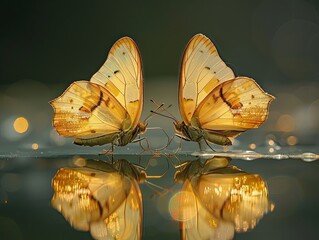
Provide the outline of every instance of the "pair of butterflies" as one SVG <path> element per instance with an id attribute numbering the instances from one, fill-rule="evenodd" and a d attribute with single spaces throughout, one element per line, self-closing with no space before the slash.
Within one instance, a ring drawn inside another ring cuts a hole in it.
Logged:
<path id="1" fill-rule="evenodd" d="M 230 160 L 221 156 L 206 160 L 203 164 L 200 160 L 186 162 L 175 174 L 175 181 L 184 183 L 181 192 L 177 192 L 174 196 L 178 196 L 174 220 L 180 220 L 181 239 L 185 240 L 202 239 L 232 239 L 235 232 L 241 232 L 253 229 L 264 214 L 271 210 L 272 206 L 268 198 L 267 186 L 260 176 L 247 173 L 233 166 L 227 166 Z M 142 170 L 137 168 L 125 159 L 121 159 L 112 163 L 92 160 L 84 160 L 86 164 L 78 164 L 84 167 L 72 168 L 62 168 L 57 172 L 52 181 L 54 195 L 51 201 L 52 206 L 58 210 L 75 229 L 83 231 L 89 231 L 94 239 L 102 240 L 113 239 L 142 239 L 143 225 L 143 211 L 142 196 L 139 185 L 147 178 L 146 173 Z"/>
<path id="2" fill-rule="evenodd" d="M 198 142 L 209 142 L 221 145 L 231 145 L 230 139 L 249 129 L 257 128 L 267 119 L 270 102 L 275 98 L 264 92 L 253 79 L 245 77 L 235 77 L 234 73 L 221 59 L 213 43 L 205 35 L 197 34 L 190 41 L 185 50 L 182 62 L 179 84 L 179 107 L 183 122 L 175 121 L 174 125 L 178 136 L 186 140 Z M 137 46 L 131 38 L 125 37 L 118 40 L 111 49 L 106 61 L 96 74 L 88 81 L 77 81 L 71 84 L 61 96 L 50 102 L 54 109 L 53 125 L 60 135 L 75 138 L 74 144 L 90 146 L 108 144 L 123 146 L 133 141 L 140 134 L 145 132 L 147 124 L 140 122 L 143 105 L 143 81 L 141 57 Z"/>

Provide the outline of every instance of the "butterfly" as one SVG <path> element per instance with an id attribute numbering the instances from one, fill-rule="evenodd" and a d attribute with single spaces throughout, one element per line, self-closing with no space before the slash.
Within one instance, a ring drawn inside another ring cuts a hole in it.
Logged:
<path id="1" fill-rule="evenodd" d="M 146 174 L 143 170 L 139 169 L 125 159 L 121 159 L 111 163 L 81 158 L 77 160 L 80 167 L 72 168 L 60 168 L 52 180 L 52 186 L 54 193 L 51 202 L 52 207 L 56 209 L 63 215 L 73 228 L 83 231 L 89 231 L 94 239 L 102 240 L 113 239 L 142 239 L 142 228 L 143 212 L 142 197 L 139 184 L 146 179 Z"/>
<path id="2" fill-rule="evenodd" d="M 85 145 L 90 146 L 108 144 L 123 146 L 133 141 L 140 134 L 145 133 L 147 124 L 138 121 L 141 116 L 143 105 L 143 81 L 141 57 L 136 43 L 130 37 L 123 37 L 116 42 L 112 47 L 105 62 L 102 66 L 92 77 L 89 81 L 77 81 L 71 84 L 61 96 L 55 99 L 50 102 L 54 110 L 53 125 L 59 134 L 66 137 L 75 137 L 74 143 L 78 145 Z"/>
<path id="3" fill-rule="evenodd" d="M 207 141 L 219 145 L 232 145 L 230 137 L 235 137 L 245 131 L 253 128 L 257 128 L 267 119 L 269 106 L 274 97 L 264 92 L 262 88 L 251 78 L 245 77 L 236 77 L 231 69 L 221 59 L 213 43 L 205 36 L 201 34 L 196 34 L 189 42 L 185 50 L 182 61 L 179 84 L 179 108 L 183 121 L 175 121 L 174 123 L 177 136 L 185 140 L 199 142 L 201 149 L 204 140 L 208 146 Z"/>
<path id="4" fill-rule="evenodd" d="M 185 240 L 192 239 L 233 239 L 235 232 L 245 232 L 255 227 L 263 215 L 274 208 L 268 197 L 268 190 L 267 185 L 259 175 L 247 173 L 234 166 L 227 166 L 231 159 L 220 156 L 206 160 L 203 164 L 200 160 L 185 162 L 181 169 L 175 173 L 175 181 L 183 183 L 182 190 L 176 193 L 177 211 L 174 213 L 175 219 L 180 221 L 181 239 Z"/>

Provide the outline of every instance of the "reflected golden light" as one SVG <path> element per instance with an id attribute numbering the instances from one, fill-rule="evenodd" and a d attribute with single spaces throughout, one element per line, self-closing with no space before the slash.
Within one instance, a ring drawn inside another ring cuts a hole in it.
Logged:
<path id="1" fill-rule="evenodd" d="M 33 143 L 31 147 L 32 147 L 33 150 L 38 150 L 39 146 L 37 143 Z"/>
<path id="2" fill-rule="evenodd" d="M 270 139 L 268 142 L 269 145 L 272 146 L 275 144 L 274 140 Z"/>
<path id="3" fill-rule="evenodd" d="M 281 115 L 277 121 L 277 127 L 279 131 L 287 132 L 291 132 L 295 130 L 295 119 L 291 116 L 287 114 L 283 114 L 285 115 Z"/>
<path id="4" fill-rule="evenodd" d="M 286 141 L 288 145 L 293 146 L 297 144 L 298 142 L 298 140 L 296 136 L 290 136 L 288 137 L 287 137 Z"/>
<path id="5" fill-rule="evenodd" d="M 26 118 L 22 117 L 19 117 L 14 121 L 13 126 L 16 132 L 21 133 L 21 134 L 27 131 L 29 126 L 29 124 Z"/>
<path id="6" fill-rule="evenodd" d="M 172 196 L 169 202 L 169 211 L 172 218 L 176 221 L 187 221 L 194 217 L 196 213 L 195 205 L 196 207 L 195 196 L 191 192 L 185 191 L 182 191 L 178 192 Z"/>
<path id="7" fill-rule="evenodd" d="M 256 149 L 256 144 L 255 143 L 251 143 L 249 146 L 249 148 L 253 150 Z"/>

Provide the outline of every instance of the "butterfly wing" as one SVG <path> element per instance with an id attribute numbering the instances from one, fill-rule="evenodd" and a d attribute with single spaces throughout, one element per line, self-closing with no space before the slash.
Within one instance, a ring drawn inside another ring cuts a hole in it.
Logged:
<path id="1" fill-rule="evenodd" d="M 141 239 L 142 231 L 142 200 L 139 186 L 135 180 L 132 180 L 116 172 L 104 172 L 89 168 L 78 168 L 74 169 L 66 168 L 62 168 L 57 173 L 53 179 L 52 184 L 54 195 L 51 201 L 52 206 L 58 210 L 74 228 L 84 231 L 90 230 L 92 236 L 96 239 Z"/>
<path id="2" fill-rule="evenodd" d="M 179 86 L 179 104 L 180 112 L 185 123 L 189 125 L 194 112 L 197 107 L 208 94 L 219 84 L 223 82 L 234 78 L 234 73 L 221 59 L 213 43 L 205 36 L 201 34 L 197 34 L 191 39 L 186 48 L 183 57 L 180 75 Z"/>
<path id="3" fill-rule="evenodd" d="M 245 77 L 237 77 L 237 78 L 224 82 L 213 89 L 199 105 L 194 113 L 192 120 L 192 124 L 203 129 L 219 133 L 227 137 L 235 136 L 242 132 L 252 128 L 257 128 L 268 118 L 269 106 L 274 97 L 264 92 L 262 89 L 253 79 Z"/>
<path id="4" fill-rule="evenodd" d="M 127 111 L 131 118 L 132 124 L 131 128 L 135 128 L 141 116 L 143 104 L 143 87 L 142 64 L 138 47 L 132 39 L 128 37 L 123 37 L 116 42 L 112 47 L 106 61 L 96 74 L 95 72 L 90 81 L 106 88 L 119 102 Z"/>
<path id="5" fill-rule="evenodd" d="M 190 217 L 180 222 L 181 239 L 186 240 L 191 240 L 196 239 L 201 240 L 211 239 L 224 240 L 233 239 L 234 235 L 234 225 L 230 222 L 225 221 L 215 216 L 203 205 L 198 196 L 195 192 L 190 181 L 186 180 L 183 186 L 183 191 L 189 193 L 184 195 L 189 197 L 181 202 L 187 202 L 189 206 L 191 204 L 193 205 L 186 208 L 181 208 L 184 216 Z"/>
<path id="6" fill-rule="evenodd" d="M 81 139 L 90 139 L 113 134 L 130 128 L 132 126 L 130 117 L 127 112 L 112 94 L 103 87 L 97 84 L 86 81 L 78 81 L 71 84 L 69 87 L 61 96 L 50 102 L 55 111 L 53 119 L 53 125 L 59 134 L 68 137 L 77 137 Z"/>

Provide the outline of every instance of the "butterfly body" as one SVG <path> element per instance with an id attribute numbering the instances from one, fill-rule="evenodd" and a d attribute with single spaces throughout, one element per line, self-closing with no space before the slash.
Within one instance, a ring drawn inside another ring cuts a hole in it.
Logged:
<path id="1" fill-rule="evenodd" d="M 251 78 L 245 77 L 235 77 L 233 72 L 221 59 L 213 43 L 205 36 L 201 34 L 196 34 L 189 42 L 184 52 L 180 74 L 179 87 L 179 107 L 183 122 L 175 122 L 175 128 L 177 132 L 181 132 L 185 140 L 199 142 L 202 150 L 202 142 L 209 142 L 221 145 L 231 145 L 232 143 L 230 139 L 237 136 L 243 132 L 250 129 L 257 128 L 267 119 L 269 106 L 274 97 L 264 92 L 262 88 Z"/>
<path id="2" fill-rule="evenodd" d="M 120 146 L 124 146 L 133 141 L 140 134 L 145 132 L 146 128 L 146 124 L 139 122 L 142 113 L 143 103 L 143 85 L 142 66 L 140 54 L 137 46 L 133 40 L 127 36 L 118 40 L 112 47 L 105 62 L 102 66 L 92 77 L 89 81 L 76 81 L 70 85 L 62 95 L 50 102 L 54 110 L 53 125 L 59 134 L 66 137 L 75 137 L 74 144 L 81 145 L 91 146 L 109 144 Z"/>
<path id="3" fill-rule="evenodd" d="M 110 143 L 117 146 L 124 146 L 134 141 L 139 134 L 143 134 L 145 132 L 147 124 L 142 123 L 140 122 L 135 129 L 130 130 L 126 131 L 120 131 L 119 133 L 106 135 L 100 137 L 88 139 L 82 139 L 78 138 L 74 140 L 74 144 L 88 146 L 92 146 L 108 144 Z"/>
<path id="4" fill-rule="evenodd" d="M 231 143 L 230 139 L 221 134 L 208 130 L 206 130 L 196 126 L 195 124 L 190 125 L 186 125 L 184 121 L 183 122 L 179 122 L 175 123 L 175 130 L 183 134 L 183 139 L 189 141 L 200 142 L 206 139 L 210 142 L 220 145 L 231 145 Z"/>

